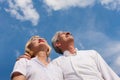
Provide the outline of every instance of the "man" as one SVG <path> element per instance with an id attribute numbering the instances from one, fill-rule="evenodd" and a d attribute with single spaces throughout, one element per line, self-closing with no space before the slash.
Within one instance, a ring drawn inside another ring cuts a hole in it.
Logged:
<path id="1" fill-rule="evenodd" d="M 46 40 L 45 39 L 38 36 L 33 36 L 27 43 L 25 49 L 26 53 L 25 54 L 28 58 L 32 58 L 29 60 L 25 58 L 22 58 L 16 61 L 14 68 L 11 75 L 11 79 L 14 80 L 63 80 L 63 77 L 62 72 L 60 68 L 56 66 L 51 63 L 49 63 L 48 58 L 50 54 L 51 49 Z"/>
<path id="2" fill-rule="evenodd" d="M 65 80 L 120 80 L 120 79 L 106 63 L 100 55 L 94 50 L 80 50 L 78 51 L 74 46 L 74 39 L 70 32 L 66 32 L 60 31 L 58 32 L 53 36 L 52 41 L 52 45 L 55 50 L 58 53 L 63 55 L 59 57 L 54 60 L 53 59 L 53 63 L 58 65 L 62 70 L 64 77 Z"/>

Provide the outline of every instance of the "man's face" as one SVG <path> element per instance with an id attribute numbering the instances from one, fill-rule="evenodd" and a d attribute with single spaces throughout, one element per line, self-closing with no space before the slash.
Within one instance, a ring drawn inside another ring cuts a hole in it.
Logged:
<path id="1" fill-rule="evenodd" d="M 59 33 L 58 37 L 58 41 L 62 42 L 66 42 L 73 41 L 74 40 L 72 34 L 69 32 L 63 32 Z"/>

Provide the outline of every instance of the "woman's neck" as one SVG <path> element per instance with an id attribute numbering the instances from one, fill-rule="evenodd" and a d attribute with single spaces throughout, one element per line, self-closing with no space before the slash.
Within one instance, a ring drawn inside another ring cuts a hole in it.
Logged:
<path id="1" fill-rule="evenodd" d="M 48 56 L 47 58 L 46 52 L 42 51 L 41 51 L 36 55 L 41 62 L 42 62 L 46 67 L 49 62 L 47 60 Z"/>

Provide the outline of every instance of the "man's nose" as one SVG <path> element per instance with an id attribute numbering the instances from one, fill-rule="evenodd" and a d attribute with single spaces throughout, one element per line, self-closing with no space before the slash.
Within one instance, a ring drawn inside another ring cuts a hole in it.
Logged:
<path id="1" fill-rule="evenodd" d="M 71 33 L 70 32 L 66 32 L 66 35 L 71 35 Z"/>
<path id="2" fill-rule="evenodd" d="M 39 40 L 46 40 L 43 38 L 39 38 Z"/>

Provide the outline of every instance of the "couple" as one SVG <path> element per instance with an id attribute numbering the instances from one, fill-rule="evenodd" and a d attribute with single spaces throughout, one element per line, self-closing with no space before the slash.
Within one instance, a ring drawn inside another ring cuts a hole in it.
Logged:
<path id="1" fill-rule="evenodd" d="M 103 59 L 96 51 L 92 50 L 80 50 L 78 51 L 74 46 L 74 39 L 70 32 L 59 31 L 53 36 L 52 41 L 52 45 L 56 52 L 60 54 L 62 54 L 63 55 L 59 57 L 50 62 L 49 61 L 49 57 L 51 48 L 50 47 L 45 39 L 38 36 L 33 36 L 27 43 L 25 49 L 26 52 L 24 57 L 28 57 L 26 58 L 21 58 L 17 61 L 16 62 L 13 71 L 11 75 L 11 79 L 14 80 L 120 80 L 120 79 L 106 63 Z"/>

